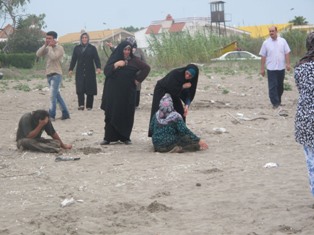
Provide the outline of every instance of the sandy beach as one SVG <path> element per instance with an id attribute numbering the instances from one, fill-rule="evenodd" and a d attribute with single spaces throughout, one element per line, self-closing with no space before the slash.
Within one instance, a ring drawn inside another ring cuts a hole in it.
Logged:
<path id="1" fill-rule="evenodd" d="M 62 154 L 66 157 L 79 157 L 77 161 L 55 161 L 57 154 L 49 154 L 17 151 L 15 138 L 19 117 L 26 112 L 38 109 L 47 109 L 49 105 L 49 92 L 45 89 L 47 85 L 43 75 L 28 81 L 0 80 L 1 95 L 0 106 L 0 123 L 2 135 L 0 142 L 0 235 L 13 234 L 33 234 L 37 235 L 58 234 L 79 234 L 172 235 L 282 235 L 291 234 L 310 235 L 314 234 L 314 201 L 309 189 L 306 165 L 301 146 L 294 141 L 294 118 L 298 95 L 293 78 L 293 73 L 288 73 L 286 83 L 291 85 L 292 90 L 283 92 L 283 106 L 273 110 L 268 98 L 267 79 L 258 75 L 259 70 L 239 70 L 241 64 L 231 63 L 225 67 L 214 64 L 200 67 L 200 77 L 196 95 L 187 118 L 187 126 L 209 144 L 209 150 L 192 153 L 173 154 L 169 153 L 162 154 L 154 152 L 151 140 L 147 135 L 153 88 L 157 80 L 163 76 L 150 76 L 142 84 L 140 108 L 136 110 L 134 127 L 131 137 L 133 145 L 115 144 L 103 147 L 99 145 L 104 133 L 104 112 L 99 109 L 103 82 L 98 82 L 98 91 L 92 111 L 78 111 L 74 80 L 65 77 L 61 91 L 70 111 L 71 119 L 65 121 L 58 119 L 52 123 L 64 142 L 73 144 L 73 149 Z M 25 83 L 32 89 L 28 92 L 14 89 L 19 83 Z M 268 163 L 277 163 L 274 167 L 264 167 Z M 59 109 L 56 117 L 61 116 Z"/>

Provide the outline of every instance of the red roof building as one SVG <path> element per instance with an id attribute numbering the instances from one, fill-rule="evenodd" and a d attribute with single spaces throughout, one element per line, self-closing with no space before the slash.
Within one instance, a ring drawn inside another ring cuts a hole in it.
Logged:
<path id="1" fill-rule="evenodd" d="M 155 21 L 150 24 L 152 25 L 149 25 L 146 31 L 146 34 L 157 34 L 165 32 L 182 32 L 186 24 L 186 22 L 176 22 L 170 14 L 168 14 L 164 20 Z"/>

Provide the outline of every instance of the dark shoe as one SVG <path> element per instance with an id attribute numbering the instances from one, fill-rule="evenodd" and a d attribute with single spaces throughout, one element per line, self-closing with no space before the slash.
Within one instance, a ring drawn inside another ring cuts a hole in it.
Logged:
<path id="1" fill-rule="evenodd" d="M 84 106 L 80 106 L 79 105 L 78 110 L 82 110 L 83 111 L 84 110 Z"/>
<path id="2" fill-rule="evenodd" d="M 88 111 L 91 111 L 93 109 L 91 108 L 87 108 Z"/>
<path id="3" fill-rule="evenodd" d="M 62 115 L 61 120 L 71 119 L 70 118 L 69 114 L 68 116 L 63 116 Z"/>
<path id="4" fill-rule="evenodd" d="M 122 141 L 123 143 L 127 145 L 131 145 L 132 144 L 131 140 L 125 140 L 127 141 Z"/>
<path id="5" fill-rule="evenodd" d="M 110 141 L 104 140 L 99 144 L 102 145 L 109 145 L 110 143 Z"/>

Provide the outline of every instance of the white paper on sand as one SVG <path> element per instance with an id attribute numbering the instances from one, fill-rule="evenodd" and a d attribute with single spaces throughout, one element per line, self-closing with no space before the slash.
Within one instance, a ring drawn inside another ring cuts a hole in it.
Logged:
<path id="1" fill-rule="evenodd" d="M 279 166 L 279 164 L 278 163 L 270 162 L 268 164 L 267 162 L 264 166 L 264 168 L 274 168 Z"/>

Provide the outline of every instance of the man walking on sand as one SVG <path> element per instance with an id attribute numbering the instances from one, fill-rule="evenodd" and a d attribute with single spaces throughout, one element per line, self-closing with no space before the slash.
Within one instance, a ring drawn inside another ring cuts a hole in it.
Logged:
<path id="1" fill-rule="evenodd" d="M 278 36 L 277 27 L 271 26 L 269 29 L 269 33 L 270 37 L 263 42 L 259 55 L 263 56 L 262 57 L 261 62 L 261 69 L 260 74 L 265 77 L 265 65 L 266 63 L 268 81 L 269 97 L 274 109 L 277 108 L 281 103 L 281 99 L 284 89 L 284 85 L 285 69 L 290 72 L 290 49 L 288 44 L 284 38 Z"/>
<path id="2" fill-rule="evenodd" d="M 64 54 L 64 50 L 63 47 L 57 44 L 57 33 L 53 31 L 49 31 L 46 35 L 45 43 L 36 53 L 37 57 L 45 57 L 46 61 L 46 74 L 50 90 L 50 102 L 49 115 L 51 120 L 55 120 L 56 114 L 56 109 L 57 103 L 59 104 L 62 112 L 61 120 L 69 119 L 70 117 L 69 112 L 65 103 L 61 95 L 59 90 L 62 79 L 62 69 L 61 64 L 62 58 Z"/>

